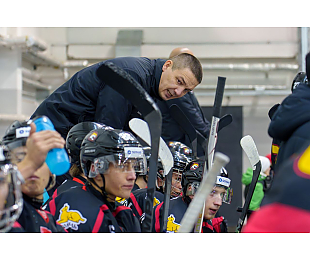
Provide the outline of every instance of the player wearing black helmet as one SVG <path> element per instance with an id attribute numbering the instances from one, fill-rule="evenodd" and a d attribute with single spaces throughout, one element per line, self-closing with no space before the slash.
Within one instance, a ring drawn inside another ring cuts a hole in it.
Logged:
<path id="1" fill-rule="evenodd" d="M 87 179 L 86 185 L 79 187 L 75 187 L 62 193 L 50 201 L 47 207 L 58 220 L 60 224 L 70 232 L 140 232 L 141 230 L 137 219 L 130 208 L 122 205 L 115 201 L 116 197 L 129 198 L 136 176 L 136 172 L 142 172 L 146 171 L 146 162 L 142 147 L 134 136 L 130 133 L 119 130 L 105 129 L 97 129 L 89 132 L 85 137 L 81 146 L 80 157 L 81 167 Z"/>
<path id="2" fill-rule="evenodd" d="M 86 178 L 81 168 L 80 163 L 80 148 L 83 140 L 86 135 L 92 130 L 103 128 L 111 128 L 100 123 L 91 122 L 82 122 L 72 127 L 68 133 L 66 140 L 66 149 L 70 160 L 71 166 L 69 172 L 70 176 L 66 178 L 60 186 L 56 186 L 52 190 L 53 193 L 49 192 L 51 195 L 50 199 L 44 204 L 47 204 L 51 199 L 56 197 L 56 196 L 70 188 L 77 186 L 82 186 L 86 183 Z"/>
<path id="3" fill-rule="evenodd" d="M 182 177 L 182 197 L 174 198 L 170 200 L 170 204 L 167 223 L 167 233 L 176 233 L 180 226 L 181 221 L 199 186 L 202 179 L 203 174 L 204 160 L 197 159 L 192 161 L 188 164 L 184 170 Z M 230 181 L 228 178 L 223 177 L 219 175 L 213 190 L 206 201 L 206 209 L 209 209 L 205 213 L 204 223 L 202 228 L 202 232 L 206 232 L 205 226 L 211 230 L 209 226 L 206 225 L 205 221 L 212 219 L 215 215 L 221 204 L 222 203 L 217 201 L 218 193 L 220 198 L 229 202 L 229 197 L 225 195 L 227 189 L 221 190 L 222 185 L 229 185 Z M 161 229 L 162 203 L 155 207 L 155 219 L 153 227 L 155 232 L 160 232 Z M 210 207 L 211 203 L 213 205 L 211 201 L 213 197 L 216 198 L 217 207 L 216 209 L 212 206 Z M 212 211 L 212 217 L 210 214 L 209 207 Z M 218 221 L 220 226 L 223 220 L 222 221 Z"/>
<path id="4" fill-rule="evenodd" d="M 21 187 L 24 203 L 23 209 L 18 221 L 18 222 L 26 232 L 39 232 L 43 233 L 56 232 L 65 232 L 65 230 L 58 224 L 50 213 L 42 209 L 41 207 L 43 203 L 43 193 L 55 184 L 55 175 L 52 175 L 46 163 L 45 163 L 29 176 L 25 178 L 25 180 Z M 21 123 L 21 122 L 16 121 L 10 125 L 3 138 L 3 143 L 7 144 L 12 154 L 12 163 L 16 164 L 23 160 L 27 153 L 26 141 L 30 133 L 31 127 L 25 122 Z"/>

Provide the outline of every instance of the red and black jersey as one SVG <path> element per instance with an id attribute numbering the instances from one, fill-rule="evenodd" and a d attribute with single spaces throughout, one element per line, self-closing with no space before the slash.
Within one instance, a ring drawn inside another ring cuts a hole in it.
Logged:
<path id="1" fill-rule="evenodd" d="M 299 154 L 293 157 L 279 168 L 279 170 L 275 175 L 273 184 L 265 197 L 265 204 L 258 210 L 252 213 L 251 217 L 248 222 L 243 228 L 242 232 L 262 232 L 267 233 L 294 232 L 310 232 L 310 163 L 310 145 Z"/>
<path id="2" fill-rule="evenodd" d="M 139 189 L 135 190 L 131 193 L 130 192 L 130 196 L 128 200 L 128 207 L 130 207 L 135 215 L 138 217 L 140 223 L 142 223 L 144 216 L 145 212 L 144 214 L 145 203 L 147 195 L 147 188 L 143 189 Z M 164 200 L 164 194 L 161 193 L 157 191 L 155 191 L 154 198 L 153 207 L 154 207 L 159 204 Z"/>
<path id="3" fill-rule="evenodd" d="M 204 219 L 203 221 L 201 233 L 227 233 L 227 226 L 226 221 L 222 215 L 221 217 L 213 218 L 212 220 L 208 220 Z"/>
<path id="4" fill-rule="evenodd" d="M 30 233 L 46 233 L 63 232 L 67 231 L 57 222 L 52 214 L 46 210 L 40 209 L 41 203 L 23 194 L 24 203 L 22 212 L 17 222 L 18 222 L 17 227 L 21 226 L 25 232 Z"/>
<path id="5" fill-rule="evenodd" d="M 16 221 L 15 221 L 13 225 L 9 231 L 7 232 L 10 233 L 24 233 L 25 231 L 20 224 Z"/>
<path id="6" fill-rule="evenodd" d="M 77 176 L 72 179 L 65 180 L 54 192 L 50 197 L 44 204 L 44 206 L 48 204 L 51 199 L 55 198 L 60 194 L 65 191 L 71 188 L 79 186 L 81 187 L 85 184 L 87 180 L 83 177 L 81 176 Z"/>
<path id="7" fill-rule="evenodd" d="M 108 232 L 112 233 L 117 232 L 141 232 L 140 226 L 137 219 L 130 208 L 117 203 L 109 203 L 109 207 L 100 192 L 93 188 L 91 184 L 87 182 L 83 187 L 74 187 L 60 194 L 51 200 L 47 205 L 47 209 L 54 215 L 56 220 L 69 232 L 90 232 L 94 233 L 101 232 Z"/>
<path id="8" fill-rule="evenodd" d="M 176 233 L 178 230 L 180 226 L 181 221 L 188 207 L 188 204 L 184 201 L 182 197 L 178 197 L 176 198 L 170 199 L 169 206 L 168 218 L 167 223 L 167 228 L 166 232 L 169 233 Z M 162 221 L 163 207 L 163 202 L 161 203 L 155 207 L 154 212 L 154 219 L 153 232 L 160 232 L 161 228 Z"/>

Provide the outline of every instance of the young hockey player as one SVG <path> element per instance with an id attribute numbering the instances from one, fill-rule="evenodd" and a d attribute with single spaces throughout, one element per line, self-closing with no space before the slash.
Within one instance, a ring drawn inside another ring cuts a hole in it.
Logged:
<path id="1" fill-rule="evenodd" d="M 22 191 L 24 203 L 22 212 L 18 220 L 18 222 L 26 232 L 37 232 L 41 233 L 62 232 L 66 231 L 58 224 L 50 213 L 42 209 L 44 188 L 47 190 L 55 184 L 55 175 L 52 175 L 46 163 L 45 162 L 42 166 L 25 179 L 25 181 L 22 185 Z M 12 163 L 17 163 L 25 157 L 27 153 L 26 141 L 29 135 L 31 128 L 26 122 L 22 123 L 16 121 L 11 125 L 3 138 L 3 142 L 7 144 L 10 149 L 12 156 Z"/>
<path id="2" fill-rule="evenodd" d="M 204 161 L 197 159 L 188 164 L 185 169 L 183 173 L 182 180 L 182 186 L 183 192 L 181 197 L 174 198 L 170 200 L 170 204 L 167 223 L 167 228 L 165 232 L 170 233 L 176 233 L 180 226 L 181 221 L 190 203 L 193 198 L 195 193 L 199 187 L 202 178 L 203 172 Z M 205 206 L 204 220 L 202 228 L 202 232 L 216 232 L 220 230 L 226 230 L 225 228 L 217 229 L 213 228 L 212 224 L 213 223 L 209 221 L 214 218 L 218 210 L 222 204 L 222 201 L 225 197 L 225 200 L 229 201 L 229 198 L 226 199 L 227 190 L 228 186 L 223 186 L 223 181 L 225 181 L 225 185 L 230 185 L 230 181 L 227 177 L 218 176 L 217 180 L 212 192 L 211 192 L 206 201 Z M 161 228 L 162 219 L 162 203 L 155 207 L 155 219 L 153 227 L 155 232 L 160 232 Z M 218 223 L 219 226 L 224 221 L 213 221 Z"/>
<path id="3" fill-rule="evenodd" d="M 66 149 L 70 160 L 71 166 L 69 172 L 71 178 L 66 180 L 59 186 L 55 189 L 50 198 L 45 204 L 47 204 L 50 200 L 58 195 L 64 191 L 76 186 L 83 186 L 86 181 L 86 177 L 83 172 L 81 168 L 80 161 L 80 150 L 81 144 L 85 136 L 92 130 L 108 127 L 105 125 L 93 122 L 82 122 L 72 127 L 68 133 L 66 140 Z"/>
<path id="4" fill-rule="evenodd" d="M 146 171 L 146 160 L 141 145 L 131 133 L 119 130 L 105 129 L 96 129 L 88 133 L 82 142 L 80 154 L 81 167 L 87 179 L 86 183 L 81 187 L 75 187 L 62 193 L 50 201 L 47 207 L 63 227 L 70 232 L 134 232 L 141 232 L 138 220 L 134 215 L 130 208 L 122 205 L 115 201 L 116 197 L 127 199 L 130 195 L 136 176 L 135 171 L 140 172 Z"/>

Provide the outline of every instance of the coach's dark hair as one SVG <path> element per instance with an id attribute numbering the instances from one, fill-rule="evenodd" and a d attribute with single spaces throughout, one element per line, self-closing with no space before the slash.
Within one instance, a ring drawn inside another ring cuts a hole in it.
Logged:
<path id="1" fill-rule="evenodd" d="M 202 72 L 202 67 L 200 61 L 194 56 L 190 54 L 186 53 L 182 53 L 180 54 L 175 56 L 170 59 L 171 60 L 173 61 L 172 70 L 188 68 L 191 70 L 198 82 L 198 84 L 200 84 L 202 80 L 203 73 Z"/>

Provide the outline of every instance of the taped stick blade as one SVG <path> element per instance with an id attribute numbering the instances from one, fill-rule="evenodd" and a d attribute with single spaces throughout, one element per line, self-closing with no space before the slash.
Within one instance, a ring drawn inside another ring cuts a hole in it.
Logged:
<path id="1" fill-rule="evenodd" d="M 245 153 L 246 153 L 249 160 L 253 169 L 254 169 L 256 164 L 260 161 L 259 156 L 259 154 L 257 148 L 253 139 L 250 135 L 246 135 L 240 140 L 240 144 Z"/>

